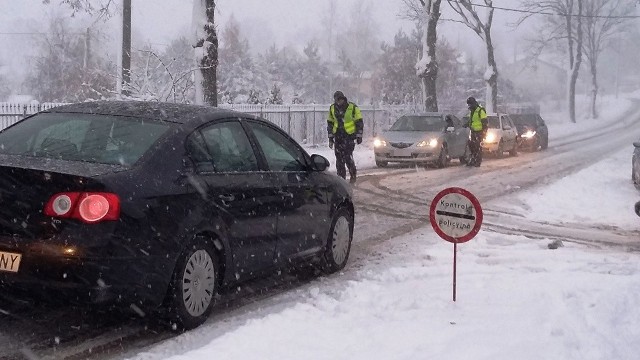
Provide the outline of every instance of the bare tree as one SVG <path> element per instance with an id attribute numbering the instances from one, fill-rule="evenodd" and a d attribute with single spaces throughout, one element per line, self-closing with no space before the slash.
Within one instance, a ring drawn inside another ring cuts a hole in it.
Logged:
<path id="1" fill-rule="evenodd" d="M 114 7 L 115 0 L 59 0 L 60 4 L 67 5 L 71 8 L 74 14 L 79 11 L 83 11 L 88 13 L 92 15 L 98 14 L 99 17 L 106 17 L 110 16 L 110 8 Z M 43 0 L 43 4 L 50 4 L 52 0 Z"/>
<path id="2" fill-rule="evenodd" d="M 538 52 L 541 52 L 544 47 L 551 43 L 559 41 L 566 41 L 566 49 L 570 74 L 568 90 L 568 101 L 569 115 L 572 122 L 576 122 L 575 106 L 576 88 L 577 79 L 582 60 L 583 46 L 583 28 L 582 24 L 583 12 L 583 0 L 526 0 L 523 4 L 524 9 L 530 12 L 530 14 L 520 19 L 519 24 L 527 19 L 533 14 L 538 13 L 551 14 L 553 15 L 546 15 L 538 33 L 541 39 L 537 40 Z"/>
<path id="3" fill-rule="evenodd" d="M 196 63 L 200 70 L 196 72 L 195 82 L 196 90 L 196 103 L 204 103 L 213 106 L 217 106 L 217 78 L 218 54 L 218 40 L 215 22 L 215 0 L 194 0 L 193 17 L 193 26 L 195 30 L 195 53 Z"/>
<path id="4" fill-rule="evenodd" d="M 414 0 L 403 0 L 407 11 L 407 17 L 417 20 L 423 28 L 422 43 L 422 53 L 418 61 L 415 66 L 416 70 L 416 74 L 421 80 L 421 84 L 424 100 L 425 111 L 438 111 L 437 89 L 438 65 L 436 53 L 437 45 L 437 26 L 441 14 L 440 11 L 441 0 L 418 0 L 419 4 Z"/>
<path id="5" fill-rule="evenodd" d="M 493 112 L 497 110 L 498 88 L 498 71 L 495 59 L 494 50 L 491 34 L 494 9 L 492 0 L 484 0 L 484 5 L 476 5 L 469 0 L 447 0 L 455 12 L 459 14 L 461 18 L 461 22 L 471 29 L 484 41 L 487 54 L 487 69 L 484 75 L 484 79 L 487 85 L 487 95 L 486 106 L 488 112 Z M 482 22 L 478 11 L 480 7 L 486 9 L 486 18 Z"/>
<path id="6" fill-rule="evenodd" d="M 584 35 L 583 50 L 586 57 L 589 61 L 592 85 L 590 106 L 592 118 L 598 118 L 598 113 L 596 105 L 596 100 L 599 88 L 598 84 L 597 67 L 599 57 L 610 39 L 620 31 L 622 26 L 630 19 L 622 16 L 627 14 L 633 10 L 633 2 L 622 0 L 586 0 L 584 12 L 585 16 L 584 25 Z"/>

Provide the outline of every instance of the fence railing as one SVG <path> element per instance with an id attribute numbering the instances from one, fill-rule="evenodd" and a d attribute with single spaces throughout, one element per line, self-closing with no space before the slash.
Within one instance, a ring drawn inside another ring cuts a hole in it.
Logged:
<path id="1" fill-rule="evenodd" d="M 259 116 L 275 124 L 287 132 L 298 142 L 309 145 L 327 144 L 327 119 L 329 104 L 321 105 L 298 104 L 294 105 L 274 105 L 224 104 L 219 107 Z M 381 106 L 364 105 L 360 107 L 363 116 L 364 126 L 364 138 L 372 137 L 388 127 L 401 115 L 420 112 L 421 107 L 413 105 L 403 105 Z M 26 104 L 8 103 L 0 103 L 0 129 L 7 127 L 27 116 L 63 104 L 59 103 Z"/>

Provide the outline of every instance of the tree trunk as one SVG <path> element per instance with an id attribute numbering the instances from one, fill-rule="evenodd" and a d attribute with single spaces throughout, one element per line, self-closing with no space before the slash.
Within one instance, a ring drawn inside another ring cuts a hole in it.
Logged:
<path id="1" fill-rule="evenodd" d="M 576 111 L 575 106 L 576 88 L 576 84 L 582 59 L 582 19 L 581 21 L 582 13 L 582 0 L 578 0 L 578 10 L 576 32 L 576 51 L 575 60 L 571 69 L 570 81 L 569 88 L 569 112 L 570 118 L 573 123 L 576 123 Z M 572 28 L 567 30 L 571 32 Z"/>
<path id="2" fill-rule="evenodd" d="M 123 25 L 122 44 L 121 75 L 121 96 L 130 96 L 130 90 L 131 46 L 131 0 L 123 0 Z"/>
<path id="3" fill-rule="evenodd" d="M 488 113 L 492 113 L 497 112 L 498 94 L 498 73 L 497 64 L 496 64 L 490 29 L 485 29 L 485 42 L 487 50 L 488 62 L 488 71 L 485 75 L 485 80 L 487 84 L 488 90 L 490 90 L 490 103 L 488 100 L 486 105 Z"/>
<path id="4" fill-rule="evenodd" d="M 597 71 L 597 69 L 595 61 L 594 60 L 590 65 L 592 78 L 591 102 L 591 116 L 593 119 L 597 119 L 599 115 L 597 110 L 596 103 L 597 96 L 598 92 Z"/>
<path id="5" fill-rule="evenodd" d="M 215 0 L 206 0 L 206 11 L 207 23 L 204 27 L 206 35 L 205 42 L 205 48 L 206 52 L 200 63 L 201 67 L 205 103 L 212 106 L 217 106 L 217 76 L 218 54 L 218 40 L 215 25 Z"/>
<path id="6" fill-rule="evenodd" d="M 215 0 L 194 0 L 194 19 L 196 30 L 196 62 L 199 68 L 195 76 L 196 98 L 196 103 L 201 104 L 203 103 L 212 106 L 217 106 L 217 76 L 218 54 L 218 40 L 215 25 Z M 204 23 L 199 23 L 198 20 L 204 14 L 198 14 L 204 10 L 206 17 L 201 20 Z"/>
<path id="7" fill-rule="evenodd" d="M 425 18 L 423 40 L 423 52 L 422 57 L 416 65 L 418 71 L 418 75 L 421 79 L 424 98 L 425 111 L 434 112 L 438 112 L 437 89 L 436 85 L 438 73 L 438 65 L 436 57 L 437 35 L 437 25 L 440 15 L 440 6 L 441 0 L 435 0 L 431 2 L 426 2 L 423 6 L 425 14 Z"/>

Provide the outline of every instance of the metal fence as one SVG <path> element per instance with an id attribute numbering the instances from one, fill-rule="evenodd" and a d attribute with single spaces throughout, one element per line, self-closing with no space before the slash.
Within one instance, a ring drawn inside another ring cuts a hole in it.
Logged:
<path id="1" fill-rule="evenodd" d="M 328 115 L 329 105 L 307 105 L 303 104 L 289 105 L 272 105 L 224 104 L 219 107 L 259 116 L 277 125 L 287 132 L 296 140 L 301 143 L 310 145 L 323 144 L 327 142 L 326 120 Z M 421 111 L 421 107 L 413 105 L 395 105 L 391 106 L 360 106 L 364 122 L 364 138 L 372 137 L 391 125 L 396 118 L 403 114 L 417 113 Z M 0 103 L 0 130 L 31 114 L 64 104 L 56 103 L 28 104 Z"/>

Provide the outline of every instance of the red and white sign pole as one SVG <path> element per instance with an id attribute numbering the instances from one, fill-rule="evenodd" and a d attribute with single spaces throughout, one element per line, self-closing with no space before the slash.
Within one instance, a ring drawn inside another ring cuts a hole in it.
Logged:
<path id="1" fill-rule="evenodd" d="M 456 279 L 457 257 L 457 244 L 466 242 L 470 240 L 479 232 L 482 222 L 483 216 L 482 209 L 478 200 L 474 195 L 465 189 L 454 187 L 450 187 L 439 192 L 432 201 L 429 212 L 431 225 L 438 235 L 445 240 L 454 244 L 453 273 L 453 301 L 456 302 Z"/>

